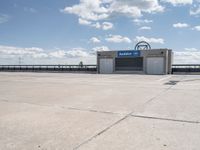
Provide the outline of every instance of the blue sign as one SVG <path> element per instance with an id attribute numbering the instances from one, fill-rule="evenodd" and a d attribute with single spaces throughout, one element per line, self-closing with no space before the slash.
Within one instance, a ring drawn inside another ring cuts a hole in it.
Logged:
<path id="1" fill-rule="evenodd" d="M 118 51 L 118 57 L 140 57 L 140 51 L 134 50 L 131 50 L 127 51 Z"/>

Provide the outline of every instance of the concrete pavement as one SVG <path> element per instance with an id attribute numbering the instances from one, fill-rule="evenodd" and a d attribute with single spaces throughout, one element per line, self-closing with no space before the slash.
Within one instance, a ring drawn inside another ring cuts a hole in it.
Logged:
<path id="1" fill-rule="evenodd" d="M 200 75 L 174 75 L 160 76 L 138 75 L 112 75 L 52 73 L 0 73 L 0 149 L 9 150 L 45 149 L 50 150 L 61 150 L 82 149 L 86 150 L 103 149 L 108 150 L 112 149 L 116 150 L 120 149 L 157 150 L 165 149 L 174 150 L 198 150 L 200 146 L 200 138 Z"/>

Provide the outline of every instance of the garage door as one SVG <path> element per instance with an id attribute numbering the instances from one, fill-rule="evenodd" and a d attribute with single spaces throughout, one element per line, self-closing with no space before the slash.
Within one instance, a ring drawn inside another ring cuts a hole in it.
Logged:
<path id="1" fill-rule="evenodd" d="M 147 59 L 147 74 L 159 74 L 157 75 L 161 74 L 164 74 L 164 58 L 162 57 L 150 57 L 148 58 Z"/>
<path id="2" fill-rule="evenodd" d="M 113 59 L 100 59 L 100 74 L 109 74 L 113 73 Z"/>

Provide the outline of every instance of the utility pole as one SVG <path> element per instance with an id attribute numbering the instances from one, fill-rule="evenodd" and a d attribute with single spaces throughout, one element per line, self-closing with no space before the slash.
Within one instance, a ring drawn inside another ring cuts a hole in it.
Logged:
<path id="1" fill-rule="evenodd" d="M 22 58 L 21 56 L 18 58 L 18 62 L 20 66 L 22 63 Z"/>

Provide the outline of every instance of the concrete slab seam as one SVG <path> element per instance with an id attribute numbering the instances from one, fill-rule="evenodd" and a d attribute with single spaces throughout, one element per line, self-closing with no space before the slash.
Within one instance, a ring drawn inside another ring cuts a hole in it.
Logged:
<path id="1" fill-rule="evenodd" d="M 200 122 L 198 121 L 185 120 L 175 119 L 166 118 L 156 117 L 147 116 L 137 115 L 133 115 L 133 114 L 130 116 L 137 118 L 143 118 L 148 119 L 159 120 L 168 121 L 177 122 L 188 123 L 195 124 L 199 124 Z"/>
<path id="2" fill-rule="evenodd" d="M 151 102 L 155 99 L 162 95 L 163 94 L 164 94 L 174 87 L 175 86 L 177 85 L 176 84 L 172 85 L 168 88 L 158 94 L 143 104 L 145 105 Z M 181 82 L 184 78 L 183 76 L 178 82 Z"/>
<path id="3" fill-rule="evenodd" d="M 90 112 L 99 113 L 113 115 L 128 115 L 124 113 L 119 113 L 107 111 L 103 111 L 90 109 L 79 108 L 71 107 L 66 107 L 62 105 L 45 105 L 33 103 L 21 102 L 12 102 L 8 100 L 0 100 L 0 101 L 10 103 L 14 103 L 23 104 L 32 105 L 45 107 L 49 107 L 53 108 L 51 107 L 56 107 L 64 109 L 72 110 L 76 111 L 74 110 L 81 111 Z"/>
<path id="4" fill-rule="evenodd" d="M 77 146 L 73 148 L 73 150 L 77 150 L 78 149 L 83 145 L 87 144 L 88 143 L 94 139 L 101 135 L 116 125 L 121 122 L 128 118 L 131 114 L 131 113 L 127 115 L 114 123 L 104 129 L 93 136 L 83 142 Z"/>
<path id="5" fill-rule="evenodd" d="M 64 108 L 71 110 L 85 111 L 90 112 L 101 113 L 105 114 L 118 115 L 128 115 L 124 113 L 119 113 L 107 111 L 103 111 L 91 109 L 85 109 L 72 107 L 68 107 L 62 106 L 62 108 L 66 109 Z"/>

